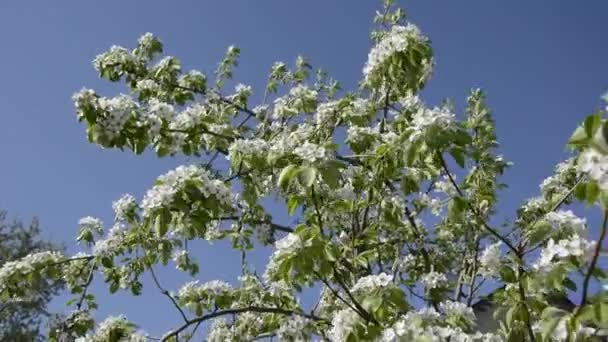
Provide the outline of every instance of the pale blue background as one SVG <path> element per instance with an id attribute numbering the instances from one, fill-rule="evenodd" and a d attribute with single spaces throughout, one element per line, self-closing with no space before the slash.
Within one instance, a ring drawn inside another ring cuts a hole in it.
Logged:
<path id="1" fill-rule="evenodd" d="M 259 0 L 221 1 L 33 1 L 5 0 L 0 3 L 0 139 L 0 207 L 26 218 L 38 215 L 48 236 L 72 246 L 79 218 L 88 214 L 111 221 L 111 202 L 127 191 L 140 197 L 158 175 L 165 172 L 179 161 L 170 159 L 157 160 L 153 156 L 135 157 L 129 153 L 102 149 L 86 142 L 84 128 L 76 120 L 70 97 L 84 85 L 112 95 L 123 89 L 99 80 L 91 64 L 93 57 L 113 44 L 132 46 L 140 34 L 150 31 L 163 38 L 167 53 L 181 57 L 185 69 L 194 67 L 210 73 L 229 44 L 242 47 L 242 61 L 235 78 L 259 88 L 271 64 L 278 60 L 292 62 L 299 53 L 308 56 L 315 66 L 322 66 L 349 89 L 357 83 L 369 48 L 368 34 L 374 12 L 380 6 L 378 1 L 328 0 L 300 1 Z M 433 41 L 437 65 L 434 78 L 424 93 L 424 98 L 431 104 L 450 96 L 461 107 L 470 88 L 480 86 L 486 90 L 497 121 L 502 154 L 516 163 L 504 179 L 512 186 L 504 194 L 500 216 L 511 215 L 520 200 L 537 193 L 539 183 L 565 155 L 564 143 L 576 124 L 601 104 L 599 97 L 608 87 L 607 66 L 608 1 L 477 1 L 403 1 L 410 17 Z M 151 287 L 146 287 L 144 297 L 133 300 L 123 296 L 101 296 L 100 317 L 113 313 L 123 313 L 155 335 L 177 324 L 178 318 L 167 301 Z M 221 277 L 232 280 L 238 272 L 239 259 L 237 254 L 217 246 L 200 250 L 202 279 Z M 185 279 L 165 273 L 165 281 L 171 289 Z M 587 211 L 593 223 L 598 221 L 596 211 Z M 261 251 L 255 260 L 264 261 L 268 251 Z"/>

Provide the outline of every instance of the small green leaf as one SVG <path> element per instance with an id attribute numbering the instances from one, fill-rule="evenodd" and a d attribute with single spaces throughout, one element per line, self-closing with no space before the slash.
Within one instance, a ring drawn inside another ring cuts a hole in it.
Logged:
<path id="1" fill-rule="evenodd" d="M 516 275 L 512 268 L 508 267 L 509 266 L 505 266 L 500 269 L 500 276 L 503 281 L 507 283 L 512 283 L 516 281 L 517 279 Z"/>
<path id="2" fill-rule="evenodd" d="M 317 173 L 317 169 L 311 166 L 300 167 L 298 174 L 298 179 L 301 185 L 305 187 L 311 187 L 314 183 L 316 179 Z"/>
<path id="3" fill-rule="evenodd" d="M 586 118 L 584 122 L 584 127 L 587 137 L 592 137 L 594 134 L 597 128 L 599 128 L 601 123 L 601 116 L 596 114 L 597 115 L 591 115 Z"/>
<path id="4" fill-rule="evenodd" d="M 286 191 L 290 183 L 293 178 L 298 172 L 298 167 L 295 165 L 288 165 L 282 170 L 279 176 L 278 183 L 282 190 Z"/>
<path id="5" fill-rule="evenodd" d="M 450 150 L 450 153 L 451 155 L 460 167 L 463 168 L 465 167 L 465 157 L 464 150 L 461 148 L 454 148 Z"/>
<path id="6" fill-rule="evenodd" d="M 101 259 L 101 263 L 104 267 L 108 268 L 112 268 L 113 266 L 113 260 L 109 257 L 102 257 Z"/>
<path id="7" fill-rule="evenodd" d="M 293 215 L 293 214 L 298 207 L 300 203 L 299 202 L 299 197 L 297 196 L 290 196 L 287 203 L 287 209 L 288 213 L 290 216 Z"/>
<path id="8" fill-rule="evenodd" d="M 580 126 L 573 132 L 568 142 L 568 144 L 574 145 L 579 144 L 587 140 L 588 136 L 584 127 Z"/>
<path id="9" fill-rule="evenodd" d="M 587 204 L 591 205 L 595 203 L 598 198 L 600 191 L 599 187 L 596 181 L 591 181 L 586 184 L 585 198 L 586 197 Z"/>

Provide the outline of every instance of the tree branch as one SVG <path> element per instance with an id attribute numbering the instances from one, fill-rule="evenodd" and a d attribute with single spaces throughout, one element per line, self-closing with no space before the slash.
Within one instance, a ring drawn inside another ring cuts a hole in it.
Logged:
<path id="1" fill-rule="evenodd" d="M 221 310 L 209 313 L 200 317 L 189 320 L 186 320 L 185 324 L 163 336 L 162 341 L 167 341 L 172 337 L 177 336 L 191 325 L 206 321 L 220 316 L 238 314 L 248 312 L 281 314 L 289 316 L 294 315 L 301 316 L 308 319 L 329 323 L 327 319 L 322 318 L 312 314 L 279 308 L 267 307 L 249 306 L 249 307 Z"/>

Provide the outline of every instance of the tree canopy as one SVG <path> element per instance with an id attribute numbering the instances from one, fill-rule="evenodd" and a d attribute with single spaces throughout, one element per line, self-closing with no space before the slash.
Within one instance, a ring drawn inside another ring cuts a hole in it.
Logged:
<path id="1" fill-rule="evenodd" d="M 74 310 L 51 334 L 55 340 L 80 338 L 85 341 L 188 341 L 203 324 L 209 341 L 248 341 L 276 336 L 282 341 L 326 340 L 331 341 L 591 341 L 608 329 L 608 295 L 592 285 L 607 278 L 599 259 L 607 230 L 608 212 L 608 126 L 603 108 L 587 118 L 570 138 L 571 155 L 541 185 L 539 195 L 524 202 L 506 227 L 492 224 L 503 184 L 500 177 L 511 164 L 496 152 L 498 145 L 493 118 L 482 89 L 471 89 L 465 112 L 459 114 L 449 101 L 434 106 L 423 102 L 417 95 L 431 78 L 434 62 L 430 40 L 413 24 L 407 21 L 405 12 L 387 0 L 375 18 L 371 49 L 358 88 L 348 91 L 322 70 L 315 70 L 306 58 L 298 57 L 292 66 L 278 61 L 271 68 L 261 103 L 251 103 L 252 87 L 233 81 L 241 50 L 231 45 L 211 77 L 197 70 L 183 71 L 177 58 L 165 54 L 161 40 L 148 32 L 131 48 L 114 46 L 94 59 L 94 66 L 104 80 L 127 85 L 128 93 L 108 98 L 91 89 L 83 89 L 73 96 L 78 119 L 86 126 L 88 140 L 105 148 L 128 150 L 138 155 L 150 150 L 159 157 L 183 155 L 201 158 L 161 175 L 140 201 L 127 193 L 112 204 L 116 217 L 108 227 L 94 217 L 81 218 L 78 239 L 84 251 L 71 257 L 54 251 L 32 254 L 0 268 L 0 298 L 27 298 L 31 293 L 32 273 L 64 280 L 72 293 Z M 88 289 L 94 277 L 102 277 L 111 293 L 127 290 L 136 296 L 142 292 L 141 275 L 149 273 L 161 295 L 171 302 L 183 323 L 161 336 L 150 336 L 123 315 L 110 317 L 96 326 L 91 314 L 98 306 L 94 295 Z M 155 273 L 154 266 L 171 264 L 194 277 L 199 273 L 198 261 L 193 258 L 189 245 L 193 240 L 228 240 L 243 256 L 242 274 L 237 284 L 221 280 L 188 282 L 178 289 L 165 289 Z M 500 327 L 487 332 L 471 307 L 490 292 Z M 597 236 L 590 236 L 586 221 L 567 206 L 582 201 L 605 214 Z M 265 269 L 255 270 L 247 262 L 247 252 L 259 244 L 275 246 Z M 278 215 L 263 204 L 267 198 L 282 204 L 298 224 L 284 226 L 272 218 Z M 305 310 L 298 294 L 305 288 L 321 288 L 312 310 Z M 571 312 L 556 304 L 554 298 L 576 295 L 580 298 Z"/>

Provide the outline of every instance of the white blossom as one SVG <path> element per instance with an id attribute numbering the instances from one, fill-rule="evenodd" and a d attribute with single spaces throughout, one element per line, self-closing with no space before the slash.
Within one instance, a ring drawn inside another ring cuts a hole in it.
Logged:
<path id="1" fill-rule="evenodd" d="M 492 276 L 496 274 L 499 270 L 501 264 L 500 247 L 502 244 L 501 242 L 497 242 L 486 247 L 482 253 L 479 259 L 481 265 L 480 272 L 483 275 L 488 276 Z"/>
<path id="2" fill-rule="evenodd" d="M 214 196 L 222 205 L 233 206 L 233 197 L 230 190 L 222 181 L 212 178 L 208 171 L 196 165 L 180 166 L 173 170 L 159 177 L 155 186 L 146 193 L 142 202 L 142 207 L 145 215 L 148 215 L 156 209 L 171 205 L 175 195 L 183 189 L 187 182 L 196 181 L 198 190 L 206 197 Z"/>
<path id="3" fill-rule="evenodd" d="M 422 276 L 421 280 L 423 284 L 428 288 L 426 289 L 432 289 L 442 287 L 446 285 L 447 283 L 447 278 L 444 273 L 440 273 L 433 271 L 430 272 Z"/>
<path id="4" fill-rule="evenodd" d="M 393 276 L 387 274 L 383 272 L 377 275 L 371 275 L 360 278 L 354 286 L 352 287 L 351 291 L 354 292 L 363 290 L 367 290 L 379 288 L 388 286 L 393 281 Z"/>
<path id="5" fill-rule="evenodd" d="M 601 190 L 608 190 L 608 155 L 604 155 L 593 148 L 588 148 L 580 154 L 578 161 L 578 171 L 583 174 L 587 174 L 592 179 L 597 181 Z"/>
<path id="6" fill-rule="evenodd" d="M 131 116 L 138 107 L 138 104 L 129 96 L 123 94 L 112 98 L 107 98 L 103 97 L 98 99 L 99 108 L 104 112 L 104 115 L 98 117 L 97 124 L 104 134 L 110 139 L 116 138 L 122 131 L 127 122 Z"/>
<path id="7" fill-rule="evenodd" d="M 386 61 L 396 53 L 405 52 L 413 41 L 420 42 L 426 41 L 426 38 L 422 34 L 418 27 L 410 23 L 405 26 L 394 25 L 389 33 L 375 46 L 369 51 L 368 59 L 363 70 L 366 81 L 370 78 L 376 70 L 380 68 Z"/>
<path id="8" fill-rule="evenodd" d="M 136 200 L 132 195 L 128 194 L 124 194 L 117 200 L 113 202 L 112 206 L 115 213 L 115 220 L 126 220 L 134 211 L 137 207 Z"/>
<path id="9" fill-rule="evenodd" d="M 112 256 L 116 254 L 121 251 L 124 247 L 125 225 L 120 223 L 116 223 L 110 230 L 106 238 L 96 241 L 92 251 L 94 255 L 99 256 Z"/>
<path id="10" fill-rule="evenodd" d="M 334 314 L 332 321 L 332 327 L 328 334 L 330 341 L 335 342 L 341 342 L 346 341 L 348 336 L 352 330 L 355 324 L 356 324 L 360 321 L 358 314 L 349 308 L 341 310 Z"/>
<path id="11" fill-rule="evenodd" d="M 327 149 L 323 147 L 307 141 L 302 145 L 296 148 L 295 148 L 294 152 L 297 156 L 306 161 L 313 163 L 319 161 L 323 161 L 329 159 L 330 155 Z"/>
<path id="12" fill-rule="evenodd" d="M 78 223 L 82 230 L 86 229 L 89 230 L 98 234 L 102 234 L 103 232 L 103 223 L 99 218 L 95 218 L 90 216 L 86 216 L 86 217 L 81 218 Z"/>
<path id="13" fill-rule="evenodd" d="M 556 264 L 552 261 L 556 258 L 561 259 L 569 256 L 582 257 L 588 254 L 596 243 L 588 241 L 578 235 L 574 235 L 567 239 L 560 240 L 556 243 L 553 239 L 550 239 L 547 244 L 542 250 L 539 258 L 533 266 L 536 270 L 544 272 L 550 270 Z"/>

